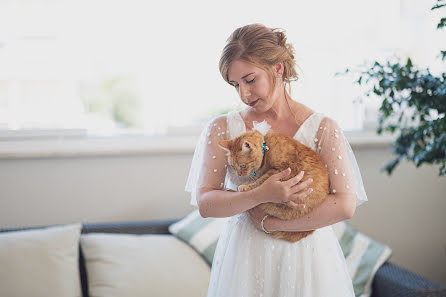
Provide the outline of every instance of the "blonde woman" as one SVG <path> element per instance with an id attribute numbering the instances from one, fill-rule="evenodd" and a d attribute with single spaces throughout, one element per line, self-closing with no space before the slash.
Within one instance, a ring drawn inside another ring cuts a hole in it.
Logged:
<path id="1" fill-rule="evenodd" d="M 357 205 L 367 200 L 358 167 L 352 151 L 341 130 L 335 121 L 292 99 L 287 88 L 292 80 L 298 79 L 295 67 L 293 47 L 287 43 L 286 36 L 282 30 L 268 28 L 258 23 L 236 29 L 230 36 L 221 56 L 219 66 L 222 77 L 238 94 L 247 107 L 243 110 L 214 118 L 204 130 L 197 145 L 186 188 L 192 195 L 192 202 L 197 205 L 202 217 L 230 217 L 219 239 L 213 262 L 208 297 L 290 296 L 333 297 L 354 296 L 352 282 L 348 272 L 343 254 L 331 225 L 352 217 Z M 306 180 L 304 173 L 286 181 L 280 181 L 289 174 L 287 170 L 272 176 L 258 188 L 245 192 L 238 192 L 236 188 L 250 177 L 240 177 L 228 166 L 225 151 L 217 145 L 219 141 L 232 138 L 253 128 L 253 121 L 260 122 L 265 120 L 270 124 L 273 131 L 281 132 L 293 137 L 316 151 L 325 163 L 329 172 L 330 192 L 322 204 L 308 215 L 298 219 L 285 221 L 266 215 L 257 205 L 267 202 L 284 203 L 292 207 L 305 207 L 300 201 L 311 192 L 311 180 Z M 299 231 L 316 230 L 313 234 L 295 243 L 275 239 L 266 233 L 277 231 Z"/>

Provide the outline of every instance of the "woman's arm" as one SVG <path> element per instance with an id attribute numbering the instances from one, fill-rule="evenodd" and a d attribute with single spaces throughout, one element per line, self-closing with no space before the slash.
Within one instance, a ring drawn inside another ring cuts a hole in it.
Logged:
<path id="1" fill-rule="evenodd" d="M 273 217 L 268 217 L 264 222 L 264 226 L 267 231 L 289 231 L 293 232 L 313 230 L 337 223 L 337 222 L 349 219 L 353 216 L 356 208 L 356 199 L 355 195 L 349 194 L 329 194 L 325 200 L 311 212 L 304 216 L 296 219 L 288 220 L 283 220 Z M 265 214 L 260 207 L 256 207 L 248 211 L 248 214 L 251 220 L 258 229 L 261 229 L 260 223 Z"/>
<path id="2" fill-rule="evenodd" d="M 289 201 L 301 199 L 310 193 L 306 188 L 310 183 L 308 180 L 297 185 L 303 177 L 303 172 L 288 180 L 281 181 L 290 174 L 291 170 L 289 168 L 271 176 L 260 186 L 249 191 L 243 192 L 236 192 L 219 190 L 211 187 L 201 187 L 198 191 L 197 199 L 200 215 L 203 217 L 229 217 L 244 212 L 257 206 L 262 203 L 268 202 L 285 203 L 291 203 Z"/>
<path id="3" fill-rule="evenodd" d="M 244 192 L 240 192 L 217 190 L 210 188 L 201 188 L 197 199 L 200 215 L 205 218 L 208 217 L 227 217 L 235 215 L 255 207 L 260 204 L 256 199 L 252 191 Z"/>

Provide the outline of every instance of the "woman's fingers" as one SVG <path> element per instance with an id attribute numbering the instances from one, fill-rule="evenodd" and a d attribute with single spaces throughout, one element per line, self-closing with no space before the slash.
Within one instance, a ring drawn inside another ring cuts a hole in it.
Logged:
<path id="1" fill-rule="evenodd" d="M 303 207 L 301 204 L 292 201 L 296 201 L 298 202 L 309 194 L 313 190 L 307 187 L 314 181 L 310 178 L 302 182 L 304 175 L 304 171 L 299 172 L 299 174 L 286 181 L 281 181 L 287 178 L 291 172 L 290 168 L 288 168 L 270 177 L 271 181 L 267 181 L 261 185 L 265 187 L 265 197 L 269 197 L 269 199 L 263 202 L 277 202 L 286 204 L 290 207 L 296 208 L 298 209 Z M 278 180 L 282 182 L 277 183 Z"/>
<path id="2" fill-rule="evenodd" d="M 290 188 L 292 187 L 301 181 L 304 175 L 304 171 L 301 171 L 295 176 L 284 182 L 286 186 L 290 187 Z"/>
<path id="3" fill-rule="evenodd" d="M 289 168 L 286 169 L 274 175 L 276 179 L 276 180 L 280 180 L 284 179 L 289 176 L 290 172 L 291 174 L 291 169 Z"/>
<path id="4" fill-rule="evenodd" d="M 293 193 L 296 193 L 301 191 L 307 188 L 313 181 L 313 179 L 311 178 L 308 179 L 296 185 L 291 186 L 291 189 Z"/>
<path id="5" fill-rule="evenodd" d="M 297 192 L 294 194 L 293 194 L 291 199 L 292 201 L 301 200 L 309 195 L 313 190 L 312 188 L 308 188 L 308 189 L 298 192 Z"/>
<path id="6" fill-rule="evenodd" d="M 303 209 L 305 208 L 305 204 L 299 204 L 292 201 L 289 201 L 284 204 L 294 209 Z"/>

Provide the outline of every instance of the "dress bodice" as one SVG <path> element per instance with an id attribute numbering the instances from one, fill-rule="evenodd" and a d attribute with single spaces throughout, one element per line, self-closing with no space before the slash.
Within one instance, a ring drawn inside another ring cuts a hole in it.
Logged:
<path id="1" fill-rule="evenodd" d="M 219 142 L 234 138 L 247 131 L 245 123 L 239 112 L 233 111 L 225 116 L 219 116 L 211 120 L 203 130 L 199 138 L 193 158 L 185 190 L 191 193 L 191 204 L 197 205 L 198 188 L 212 188 L 218 190 L 230 190 L 237 191 L 239 185 L 252 182 L 250 177 L 240 177 L 227 163 L 226 151 L 219 146 Z M 320 113 L 312 113 L 301 125 L 295 134 L 294 139 L 311 148 L 320 156 L 328 171 L 330 183 L 330 194 L 341 193 L 357 196 L 357 206 L 367 200 L 358 165 L 351 148 L 341 129 L 334 120 Z"/>

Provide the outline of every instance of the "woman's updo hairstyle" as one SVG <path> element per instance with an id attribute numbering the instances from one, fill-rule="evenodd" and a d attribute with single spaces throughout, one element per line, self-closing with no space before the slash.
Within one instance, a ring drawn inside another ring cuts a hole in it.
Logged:
<path id="1" fill-rule="evenodd" d="M 286 36 L 282 30 L 277 28 L 269 28 L 259 24 L 251 24 L 236 29 L 227 40 L 227 43 L 223 50 L 219 63 L 219 70 L 224 80 L 229 83 L 228 74 L 228 69 L 231 62 L 238 59 L 249 63 L 270 73 L 273 78 L 274 87 L 276 83 L 276 77 L 274 72 L 272 66 L 278 63 L 282 62 L 284 66 L 284 71 L 282 75 L 282 79 L 285 84 L 298 79 L 298 75 L 295 69 L 294 53 L 294 49 L 292 45 L 287 43 Z"/>

